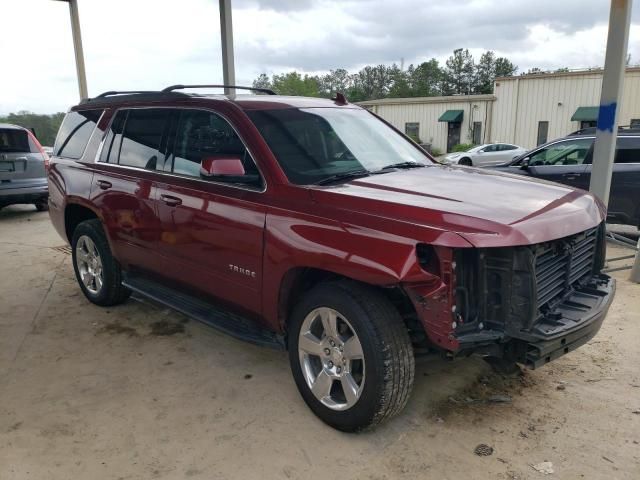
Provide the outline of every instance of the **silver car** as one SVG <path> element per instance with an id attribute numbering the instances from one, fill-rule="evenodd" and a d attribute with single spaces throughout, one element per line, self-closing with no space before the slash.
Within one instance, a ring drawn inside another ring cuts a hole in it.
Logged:
<path id="1" fill-rule="evenodd" d="M 0 208 L 14 204 L 34 204 L 39 211 L 47 210 L 48 200 L 47 170 L 48 166 L 48 157 L 40 144 L 31 131 L 17 125 L 5 124 L 0 123 Z"/>
<path id="2" fill-rule="evenodd" d="M 498 165 L 509 161 L 527 152 L 527 149 L 512 144 L 500 143 L 494 143 L 475 146 L 467 151 L 448 154 L 444 159 L 444 163 L 480 167 Z"/>

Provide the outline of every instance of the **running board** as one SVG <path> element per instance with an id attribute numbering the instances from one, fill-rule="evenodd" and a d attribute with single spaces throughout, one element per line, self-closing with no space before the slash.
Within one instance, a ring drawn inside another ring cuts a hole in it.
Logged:
<path id="1" fill-rule="evenodd" d="M 254 321 L 226 310 L 222 308 L 198 298 L 172 289 L 152 280 L 123 272 L 124 276 L 122 284 L 133 291 L 159 303 L 238 339 L 262 346 L 267 346 L 279 350 L 286 350 L 284 337 L 264 328 Z"/>

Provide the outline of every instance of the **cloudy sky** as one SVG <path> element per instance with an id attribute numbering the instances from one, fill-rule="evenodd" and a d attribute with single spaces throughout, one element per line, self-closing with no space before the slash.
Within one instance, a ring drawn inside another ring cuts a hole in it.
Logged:
<path id="1" fill-rule="evenodd" d="M 344 68 L 354 71 L 367 64 L 400 62 L 403 57 L 406 65 L 435 57 L 443 62 L 456 47 L 469 48 L 477 59 L 482 51 L 490 49 L 512 60 L 523 71 L 535 66 L 544 69 L 602 66 L 604 60 L 609 4 L 607 0 L 461 0 L 455 2 L 424 0 L 232 0 L 236 58 L 237 84 L 250 84 L 259 73 L 271 74 L 294 70 L 316 73 L 335 68 Z M 177 83 L 220 83 L 222 78 L 218 5 L 217 0 L 78 0 L 90 96 L 112 89 L 155 89 Z M 0 51 L 2 58 L 0 78 L 0 114 L 21 110 L 45 113 L 64 111 L 78 99 L 68 8 L 65 3 L 51 0 L 2 0 Z M 640 2 L 635 2 L 629 44 L 632 63 L 640 63 Z"/>

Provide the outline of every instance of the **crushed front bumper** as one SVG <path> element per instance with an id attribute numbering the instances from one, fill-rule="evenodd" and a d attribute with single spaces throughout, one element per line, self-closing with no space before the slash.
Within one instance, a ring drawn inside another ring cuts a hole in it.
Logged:
<path id="1" fill-rule="evenodd" d="M 516 352 L 516 360 L 530 368 L 537 368 L 577 348 L 586 343 L 596 335 L 600 328 L 615 295 L 616 284 L 614 279 L 608 275 L 600 274 L 595 276 L 592 287 L 579 289 L 561 303 L 555 310 L 556 317 L 547 320 L 536 329 L 535 335 L 527 335 L 525 339 L 514 339 L 517 345 Z"/>

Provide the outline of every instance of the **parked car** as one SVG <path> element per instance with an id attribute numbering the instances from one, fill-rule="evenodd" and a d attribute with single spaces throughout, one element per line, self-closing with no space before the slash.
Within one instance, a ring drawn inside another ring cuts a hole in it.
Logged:
<path id="1" fill-rule="evenodd" d="M 552 141 L 536 148 L 512 161 L 495 167 L 497 170 L 529 176 L 561 183 L 585 190 L 589 190 L 593 157 L 593 147 L 595 136 L 595 128 L 586 128 L 578 131 L 564 138 Z M 618 133 L 615 157 L 614 161 L 607 220 L 612 223 L 620 223 L 640 226 L 640 128 L 620 128 Z"/>
<path id="2" fill-rule="evenodd" d="M 14 204 L 34 204 L 39 211 L 47 210 L 47 202 L 48 190 L 46 174 L 49 158 L 36 138 L 29 130 L 16 125 L 0 123 L 0 208 Z"/>
<path id="3" fill-rule="evenodd" d="M 615 281 L 601 272 L 605 256 L 604 208 L 590 193 L 515 176 L 440 164 L 389 124 L 337 94 L 335 100 L 271 95 L 190 95 L 182 85 L 154 93 L 106 93 L 70 109 L 57 136 L 49 174 L 51 219 L 59 234 L 72 245 L 73 269 L 86 299 L 103 307 L 124 302 L 133 291 L 244 340 L 287 350 L 295 384 L 312 411 L 330 426 L 351 432 L 375 425 L 403 410 L 414 383 L 414 353 L 438 353 L 450 358 L 479 354 L 502 368 L 521 363 L 534 369 L 581 346 L 597 333 L 614 296 Z"/>
<path id="4" fill-rule="evenodd" d="M 518 157 L 527 151 L 526 149 L 512 144 L 500 143 L 493 143 L 491 144 L 485 144 L 476 146 L 466 151 L 450 153 L 444 157 L 444 162 L 448 164 L 456 164 L 468 166 L 484 167 L 486 166 L 502 164 L 513 159 Z"/>

